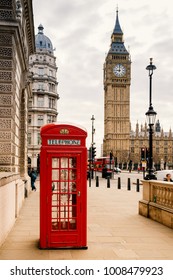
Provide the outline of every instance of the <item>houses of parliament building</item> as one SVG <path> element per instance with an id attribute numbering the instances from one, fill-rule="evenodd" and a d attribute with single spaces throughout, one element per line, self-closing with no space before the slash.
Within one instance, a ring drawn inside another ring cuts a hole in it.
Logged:
<path id="1" fill-rule="evenodd" d="M 131 62 L 130 55 L 124 44 L 123 37 L 123 33 L 119 22 L 118 11 L 117 9 L 115 26 L 111 38 L 111 46 L 105 59 L 104 68 L 104 129 L 103 152 L 103 156 L 108 156 L 111 152 L 116 160 L 117 164 L 122 168 L 128 168 L 129 163 L 132 164 L 132 168 L 136 169 L 142 166 L 141 155 L 141 149 L 148 149 L 149 143 L 148 125 L 146 123 L 143 125 L 136 124 L 135 130 L 131 129 L 130 116 L 130 95 L 131 73 Z M 173 136 L 172 131 L 166 132 L 161 128 L 160 122 L 158 119 L 154 125 L 153 134 L 153 164 L 156 169 L 169 169 L 173 168 Z"/>

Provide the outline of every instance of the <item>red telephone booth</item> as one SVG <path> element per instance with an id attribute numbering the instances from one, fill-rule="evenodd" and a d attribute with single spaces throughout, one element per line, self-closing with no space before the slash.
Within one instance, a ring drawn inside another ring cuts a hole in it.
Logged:
<path id="1" fill-rule="evenodd" d="M 66 124 L 56 124 L 52 123 L 46 125 L 41 128 L 41 132 L 42 144 L 40 156 L 40 248 L 87 248 L 87 182 L 87 155 L 86 142 L 87 132 L 79 127 Z"/>

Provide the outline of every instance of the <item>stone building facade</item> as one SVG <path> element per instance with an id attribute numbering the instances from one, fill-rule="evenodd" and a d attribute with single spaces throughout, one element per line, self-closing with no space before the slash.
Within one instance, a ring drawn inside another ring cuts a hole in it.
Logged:
<path id="1" fill-rule="evenodd" d="M 28 115 L 28 101 L 32 94 L 30 81 L 29 64 L 29 56 L 35 52 L 35 45 L 34 26 L 32 0 L 0 0 L 0 245 L 2 244 L 14 224 L 15 220 L 18 215 L 24 200 L 30 188 L 30 181 L 27 172 L 27 139 L 28 127 L 27 123 Z"/>
<path id="2" fill-rule="evenodd" d="M 158 119 L 153 130 L 153 163 L 155 168 L 158 169 L 173 169 L 173 134 L 171 129 L 170 128 L 169 132 L 164 132 Z M 137 122 L 135 131 L 131 130 L 130 139 L 130 147 L 129 160 L 132 160 L 134 169 L 135 168 L 136 170 L 138 166 L 142 164 L 141 161 L 141 148 L 145 148 L 149 149 L 149 140 L 148 128 L 147 124 L 139 126 Z"/>
<path id="3" fill-rule="evenodd" d="M 104 67 L 104 129 L 103 152 L 103 156 L 109 156 L 111 151 L 117 163 L 122 168 L 128 168 L 129 162 L 135 170 L 142 165 L 141 158 L 141 148 L 148 148 L 149 137 L 147 124 L 143 125 L 139 128 L 138 122 L 134 131 L 131 127 L 130 120 L 130 92 L 131 70 L 131 61 L 129 52 L 126 49 L 123 39 L 123 33 L 119 21 L 118 12 L 117 10 L 115 26 L 111 38 L 111 45 L 105 60 Z M 153 139 L 153 163 L 157 169 L 164 168 L 173 168 L 173 136 L 172 131 L 166 132 L 162 129 L 159 121 L 157 121 L 154 128 Z"/>
<path id="4" fill-rule="evenodd" d="M 28 126 L 28 168 L 33 168 L 39 172 L 39 158 L 41 142 L 40 141 L 40 127 L 45 124 L 49 123 L 56 122 L 58 113 L 57 110 L 57 105 L 59 97 L 57 90 L 58 83 L 57 80 L 57 73 L 56 58 L 54 55 L 54 51 L 52 43 L 50 39 L 43 33 L 44 27 L 40 24 L 38 28 L 38 33 L 35 37 L 36 50 L 35 54 L 31 55 L 29 59 L 29 63 L 30 71 L 32 74 L 32 97 L 29 102 Z"/>
<path id="5" fill-rule="evenodd" d="M 28 64 L 29 56 L 35 51 L 34 34 L 34 28 L 32 6 L 32 1 L 26 0 L 21 1 L 11 0 L 0 0 L 0 125 L 1 129 L 0 134 L 0 171 L 20 173 L 24 177 L 27 173 L 27 128 L 28 100 L 31 95 L 31 89 L 29 81 L 29 71 Z"/>

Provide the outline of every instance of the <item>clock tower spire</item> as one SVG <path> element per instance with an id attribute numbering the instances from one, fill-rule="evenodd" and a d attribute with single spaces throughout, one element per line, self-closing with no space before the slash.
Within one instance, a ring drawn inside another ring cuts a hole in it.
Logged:
<path id="1" fill-rule="evenodd" d="M 114 34 L 119 34 L 123 35 L 123 34 L 119 21 L 118 13 L 118 9 L 117 7 L 116 14 L 116 20 L 115 25 L 112 36 Z"/>
<path id="2" fill-rule="evenodd" d="M 104 65 L 104 135 L 103 152 L 105 156 L 109 155 L 110 151 L 112 151 L 118 162 L 121 163 L 127 162 L 129 160 L 130 138 L 130 87 L 131 65 L 130 56 L 124 44 L 123 37 L 123 32 L 119 23 L 118 8 L 116 14 L 116 19 L 114 28 L 111 37 L 111 41 L 110 48 L 106 57 Z"/>

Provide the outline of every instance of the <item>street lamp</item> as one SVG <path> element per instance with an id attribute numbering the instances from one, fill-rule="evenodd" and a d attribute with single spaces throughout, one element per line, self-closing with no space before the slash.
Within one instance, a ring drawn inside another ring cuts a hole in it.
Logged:
<path id="1" fill-rule="evenodd" d="M 95 145 L 94 140 L 94 136 L 95 130 L 94 125 L 94 121 L 95 119 L 93 114 L 91 119 L 92 121 L 92 135 L 91 150 L 91 157 L 90 172 L 90 178 L 94 179 L 92 178 L 94 178 L 93 169 L 94 160 L 95 152 L 94 152 L 95 150 L 94 143 Z M 91 169 L 91 165 L 92 163 L 92 167 Z"/>
<path id="2" fill-rule="evenodd" d="M 92 121 L 92 142 L 91 144 L 93 147 L 94 143 L 94 136 L 95 130 L 94 125 L 94 121 L 95 119 L 93 114 L 91 119 Z"/>
<path id="3" fill-rule="evenodd" d="M 155 179 L 156 181 L 156 177 L 153 172 L 154 172 L 153 169 L 153 128 L 155 121 L 156 116 L 157 114 L 154 110 L 152 104 L 152 80 L 153 70 L 157 69 L 156 68 L 156 66 L 152 64 L 152 58 L 150 58 L 150 63 L 146 68 L 149 72 L 149 83 L 150 81 L 149 88 L 149 108 L 145 115 L 146 115 L 147 120 L 149 127 L 149 150 L 148 165 L 148 169 L 147 171 L 148 173 L 145 178 L 147 180 Z"/>

